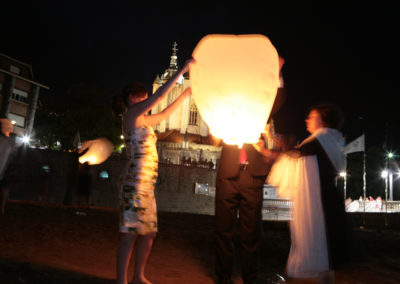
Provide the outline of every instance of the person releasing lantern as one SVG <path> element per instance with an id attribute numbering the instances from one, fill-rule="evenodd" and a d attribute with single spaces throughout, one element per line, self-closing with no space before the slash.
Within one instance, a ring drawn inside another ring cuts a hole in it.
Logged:
<path id="1" fill-rule="evenodd" d="M 344 143 L 344 139 L 340 131 L 343 121 L 342 112 L 337 106 L 330 104 L 322 104 L 311 107 L 306 122 L 307 130 L 311 135 L 298 145 L 280 155 L 274 164 L 266 182 L 278 188 L 278 196 L 292 199 L 294 203 L 293 217 L 290 223 L 291 247 L 287 264 L 287 273 L 289 277 L 294 278 L 317 277 L 324 283 L 331 283 L 334 277 L 333 269 L 342 268 L 347 264 L 362 255 L 358 250 L 357 243 L 352 233 L 350 216 L 346 215 L 342 196 L 336 186 L 334 181 L 336 176 L 343 168 L 345 164 L 345 156 L 342 150 Z M 270 155 L 270 150 L 260 147 L 262 153 L 266 156 Z M 353 256 L 352 252 L 357 251 Z"/>
<path id="2" fill-rule="evenodd" d="M 137 82 L 130 83 L 123 87 L 120 94 L 114 97 L 113 102 L 114 113 L 122 116 L 122 125 L 128 157 L 128 161 L 124 170 L 121 175 L 120 192 L 120 230 L 121 236 L 117 256 L 117 283 L 127 284 L 128 268 L 131 255 L 135 256 L 135 267 L 133 283 L 150 283 L 144 275 L 145 265 L 157 231 L 157 216 L 154 189 L 157 178 L 158 162 L 156 143 L 157 138 L 151 126 L 155 125 L 168 118 L 172 113 L 191 93 L 191 89 L 187 88 L 163 111 L 156 114 L 147 114 L 149 110 L 167 95 L 181 76 L 188 71 L 189 65 L 194 61 L 190 58 L 181 70 L 177 71 L 173 76 L 150 97 L 145 87 Z"/>
<path id="3" fill-rule="evenodd" d="M 273 159 L 265 161 L 260 153 L 252 144 L 258 142 L 260 135 L 264 130 L 274 102 L 280 82 L 279 78 L 280 68 L 279 56 L 269 39 L 261 35 L 210 35 L 203 38 L 196 47 L 193 53 L 196 63 L 190 69 L 193 97 L 201 115 L 208 125 L 216 145 L 220 139 L 224 141 L 217 175 L 215 204 L 216 232 L 216 274 L 220 283 L 230 283 L 233 259 L 232 238 L 234 234 L 237 216 L 239 210 L 242 274 L 243 283 L 252 283 L 257 279 L 256 251 L 261 240 L 261 209 L 263 196 L 262 188 Z"/>

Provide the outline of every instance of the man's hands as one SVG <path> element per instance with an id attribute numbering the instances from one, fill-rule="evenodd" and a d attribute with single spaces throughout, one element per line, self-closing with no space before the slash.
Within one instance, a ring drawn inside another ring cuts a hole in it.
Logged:
<path id="1" fill-rule="evenodd" d="M 186 61 L 183 68 L 182 69 L 182 74 L 187 73 L 185 72 L 189 71 L 189 69 L 190 65 L 196 62 L 197 61 L 193 58 L 191 58 L 187 60 Z"/>
<path id="2" fill-rule="evenodd" d="M 192 93 L 191 87 L 186 88 L 182 93 L 181 96 L 185 97 L 185 98 L 191 95 Z"/>

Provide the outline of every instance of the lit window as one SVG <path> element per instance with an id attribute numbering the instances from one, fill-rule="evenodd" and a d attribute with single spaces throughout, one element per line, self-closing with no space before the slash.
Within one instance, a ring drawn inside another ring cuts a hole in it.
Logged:
<path id="1" fill-rule="evenodd" d="M 25 117 L 15 114 L 11 113 L 10 114 L 9 112 L 8 117 L 9 120 L 14 122 L 15 120 L 15 122 L 14 126 L 15 125 L 19 127 L 24 128 L 25 126 Z"/>
<path id="2" fill-rule="evenodd" d="M 10 65 L 10 70 L 11 72 L 16 74 L 20 74 L 20 68 L 17 67 L 13 65 Z"/>
<path id="3" fill-rule="evenodd" d="M 20 102 L 27 103 L 28 103 L 28 93 L 17 89 L 14 89 L 11 96 L 12 99 Z"/>
<path id="4" fill-rule="evenodd" d="M 195 104 L 193 104 L 190 106 L 190 110 L 189 125 L 198 125 L 198 112 L 197 108 Z"/>

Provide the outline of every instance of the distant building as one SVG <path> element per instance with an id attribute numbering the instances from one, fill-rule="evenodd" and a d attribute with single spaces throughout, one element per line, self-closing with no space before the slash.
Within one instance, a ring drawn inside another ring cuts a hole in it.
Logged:
<path id="1" fill-rule="evenodd" d="M 220 156 L 220 147 L 211 146 L 208 126 L 201 117 L 197 107 L 191 95 L 190 97 L 186 98 L 176 111 L 167 119 L 153 127 L 158 137 L 158 152 L 160 157 L 160 161 L 168 163 L 194 165 L 205 167 L 215 168 Z M 190 84 L 189 74 L 187 72 L 179 79 L 177 83 L 166 97 L 161 100 L 155 107 L 150 110 L 152 114 L 158 113 L 174 101 Z M 153 93 L 161 86 L 166 83 L 168 79 L 178 71 L 177 43 L 175 42 L 172 49 L 172 53 L 169 66 L 161 75 L 157 75 L 153 83 Z"/>
<path id="2" fill-rule="evenodd" d="M 0 115 L 8 118 L 14 125 L 14 133 L 19 136 L 30 135 L 32 131 L 39 95 L 40 88 L 49 89 L 49 87 L 39 83 L 34 80 L 33 74 L 31 66 L 1 53 L 0 54 Z"/>

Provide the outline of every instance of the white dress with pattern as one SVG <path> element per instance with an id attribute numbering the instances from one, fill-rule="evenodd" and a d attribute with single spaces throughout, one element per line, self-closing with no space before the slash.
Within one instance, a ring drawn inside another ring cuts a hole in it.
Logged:
<path id="1" fill-rule="evenodd" d="M 157 231 L 157 216 L 156 203 L 154 195 L 154 190 L 157 179 L 158 169 L 158 158 L 156 144 L 157 138 L 152 128 L 148 126 L 144 126 L 132 130 L 126 134 L 125 144 L 129 160 L 125 170 L 121 176 L 120 195 L 120 210 L 120 232 L 131 233 L 135 233 L 143 235 Z"/>

